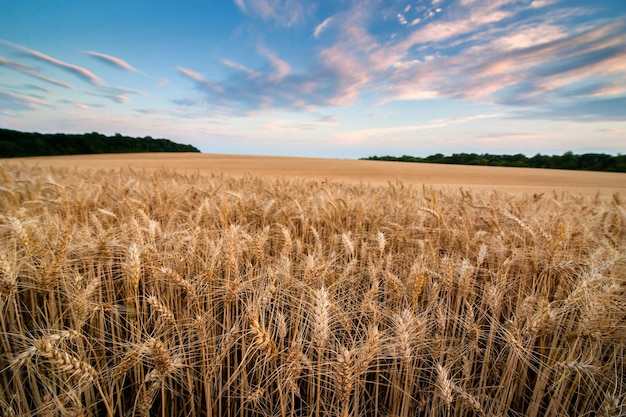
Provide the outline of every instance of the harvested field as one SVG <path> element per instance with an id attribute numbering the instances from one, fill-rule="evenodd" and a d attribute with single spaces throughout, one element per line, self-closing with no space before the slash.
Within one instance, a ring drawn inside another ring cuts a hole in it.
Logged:
<path id="1" fill-rule="evenodd" d="M 622 199 L 625 175 L 354 161 L 191 155 L 123 155 L 92 157 L 33 158 L 0 161 L 0 414 L 26 416 L 54 415 L 185 416 L 530 416 L 617 416 L 626 414 L 626 308 L 626 204 Z"/>

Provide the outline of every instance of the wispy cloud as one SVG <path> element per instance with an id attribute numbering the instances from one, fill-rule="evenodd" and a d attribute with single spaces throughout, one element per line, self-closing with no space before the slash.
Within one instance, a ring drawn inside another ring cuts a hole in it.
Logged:
<path id="1" fill-rule="evenodd" d="M 99 77 L 95 75 L 90 71 L 84 68 L 68 63 L 62 61 L 47 55 L 41 52 L 24 47 L 4 40 L 0 40 L 1 43 L 21 52 L 23 54 L 46 64 L 52 65 L 62 70 L 72 74 L 86 82 L 95 86 L 99 86 L 103 84 Z"/>
<path id="2" fill-rule="evenodd" d="M 471 116 L 452 118 L 448 118 L 436 119 L 426 123 L 410 125 L 385 127 L 356 130 L 338 134 L 338 138 L 351 141 L 364 141 L 374 139 L 386 138 L 395 135 L 445 127 L 460 124 L 466 123 L 477 120 L 500 117 L 502 114 L 480 114 Z"/>
<path id="3" fill-rule="evenodd" d="M 26 89 L 30 89 L 49 94 L 52 92 L 48 89 L 44 88 L 43 87 L 31 84 L 27 84 L 22 87 Z"/>
<path id="4" fill-rule="evenodd" d="M 315 39 L 318 39 L 321 34 L 329 25 L 333 19 L 333 16 L 331 16 L 326 19 L 315 27 L 313 35 Z"/>
<path id="5" fill-rule="evenodd" d="M 528 105 L 556 106 L 569 98 L 572 90 L 584 93 L 583 87 L 592 84 L 597 87 L 587 91 L 591 94 L 624 94 L 615 84 L 614 79 L 626 79 L 626 24 L 621 21 L 612 22 L 600 21 L 594 26 L 568 25 L 568 18 L 589 12 L 580 10 L 545 10 L 539 15 L 518 19 L 514 22 L 500 23 L 500 19 L 529 10 L 520 6 L 508 6 L 504 14 L 494 6 L 499 2 L 492 2 L 490 11 L 498 18 L 477 17 L 473 11 L 468 11 L 466 20 L 455 14 L 450 20 L 429 25 L 385 48 L 375 50 L 371 55 L 372 62 L 385 77 L 384 82 L 377 76 L 375 82 L 380 84 L 384 96 L 383 101 L 448 97 L 466 100 L 487 100 L 503 105 L 513 106 Z M 591 107 L 585 108 L 597 117 L 613 117 L 600 105 L 595 111 Z M 437 41 L 456 39 L 437 47 Z M 424 40 L 431 40 L 428 46 L 422 47 Z M 435 48 L 435 55 L 430 57 L 423 52 L 431 53 Z M 476 2 L 481 10 L 485 3 Z M 497 23 L 484 24 L 492 20 Z"/>
<path id="6" fill-rule="evenodd" d="M 312 112 L 317 106 L 350 106 L 366 94 L 381 106 L 395 100 L 425 100 L 447 98 L 485 102 L 518 109 L 524 106 L 562 106 L 574 99 L 599 100 L 622 97 L 625 93 L 618 80 L 626 80 L 626 22 L 597 19 L 578 24 L 582 18 L 594 13 L 594 8 L 567 7 L 555 1 L 507 0 L 479 1 L 453 0 L 408 7 L 406 3 L 389 5 L 378 2 L 353 2 L 348 10 L 337 12 L 312 28 L 313 37 L 319 39 L 307 64 L 295 68 L 271 48 L 257 47 L 257 54 L 265 60 L 265 65 L 259 68 L 224 59 L 220 62 L 232 71 L 223 79 L 210 80 L 202 74 L 182 68 L 178 71 L 194 82 L 197 88 L 206 94 L 208 102 L 247 113 L 275 109 L 286 109 Z M 238 0 L 237 5 L 243 12 L 269 19 L 290 1 L 272 0 Z M 398 14 L 403 15 L 394 33 L 375 31 L 386 15 L 387 26 L 398 19 Z M 599 118 L 607 110 L 601 105 L 595 110 L 586 108 Z M 330 24 L 334 22 L 333 31 L 320 40 Z"/>
<path id="7" fill-rule="evenodd" d="M 48 104 L 45 100 L 35 97 L 29 96 L 25 96 L 14 94 L 10 92 L 0 90 L 0 111 L 5 110 L 30 110 L 34 109 L 38 106 L 47 106 Z"/>
<path id="8" fill-rule="evenodd" d="M 86 110 L 90 109 L 90 106 L 84 103 L 79 102 L 71 100 L 64 99 L 58 101 L 65 104 L 69 104 L 78 109 L 82 110 Z"/>
<path id="9" fill-rule="evenodd" d="M 220 61 L 223 65 L 229 68 L 236 70 L 241 71 L 248 75 L 248 77 L 254 78 L 260 76 L 261 74 L 257 71 L 251 69 L 242 64 L 229 60 L 225 59 L 224 59 Z"/>
<path id="10" fill-rule="evenodd" d="M 92 95 L 106 98 L 114 102 L 114 103 L 123 104 L 127 103 L 129 100 L 128 95 L 139 95 L 146 96 L 147 94 L 141 91 L 133 89 L 123 88 L 124 87 L 109 86 L 105 85 L 98 88 L 96 92 L 92 93 Z"/>
<path id="11" fill-rule="evenodd" d="M 322 104 L 324 99 L 319 93 L 319 87 L 324 81 L 325 74 L 317 73 L 307 73 L 303 74 L 293 71 L 289 63 L 279 57 L 277 53 L 263 46 L 257 46 L 257 53 L 266 61 L 262 68 L 252 69 L 227 61 L 230 65 L 226 65 L 234 70 L 227 79 L 219 81 L 210 80 L 201 73 L 178 66 L 178 71 L 187 78 L 193 81 L 197 89 L 207 96 L 205 102 L 215 106 L 221 106 L 223 110 L 241 114 L 278 108 L 311 111 L 316 104 Z"/>
<path id="12" fill-rule="evenodd" d="M 67 83 L 48 77 L 41 74 L 31 67 L 15 61 L 10 60 L 0 57 L 0 67 L 8 68 L 22 73 L 46 82 L 55 85 L 70 89 L 75 89 L 71 84 Z"/>
<path id="13" fill-rule="evenodd" d="M 514 116 L 519 119 L 545 119 L 566 121 L 570 120 L 574 120 L 578 122 L 604 122 L 608 121 L 623 122 L 626 118 L 626 97 L 620 95 L 619 97 L 601 98 L 589 98 L 575 101 L 554 103 L 549 105 L 540 105 L 533 108 L 523 109 L 516 112 Z"/>
<path id="14" fill-rule="evenodd" d="M 129 99 L 128 95 L 147 95 L 144 92 L 133 89 L 108 85 L 104 83 L 101 79 L 86 69 L 79 66 L 64 62 L 45 54 L 4 40 L 0 40 L 0 44 L 7 46 L 13 51 L 17 51 L 17 55 L 22 57 L 33 58 L 42 63 L 52 66 L 81 79 L 90 84 L 92 88 L 82 92 L 83 94 L 102 97 L 120 104 L 127 103 Z M 77 90 L 72 84 L 44 75 L 38 69 L 24 63 L 11 60 L 0 57 L 0 67 L 8 68 L 54 85 L 73 90 Z M 138 71 L 124 61 L 114 57 L 89 51 L 87 53 L 110 65 L 132 72 Z"/>
<path id="15" fill-rule="evenodd" d="M 275 119 L 261 126 L 261 129 L 265 131 L 280 132 L 293 132 L 307 130 L 313 130 L 338 124 L 338 118 L 334 115 L 320 115 L 314 120 L 308 120 L 304 121 L 300 120 L 295 120 Z"/>
<path id="16" fill-rule="evenodd" d="M 275 52 L 261 46 L 258 47 L 259 53 L 267 59 L 269 64 L 274 70 L 274 72 L 268 76 L 268 80 L 275 82 L 280 81 L 291 73 L 291 66 L 287 62 L 280 58 Z"/>
<path id="17" fill-rule="evenodd" d="M 194 81 L 198 87 L 202 90 L 208 89 L 217 93 L 223 92 L 223 88 L 216 83 L 205 78 L 201 73 L 188 69 L 181 67 L 177 67 L 177 70 L 186 77 Z"/>
<path id="18" fill-rule="evenodd" d="M 253 15 L 267 21 L 271 21 L 279 26 L 286 27 L 291 27 L 298 26 L 309 20 L 316 8 L 315 4 L 312 2 L 296 0 L 234 0 L 237 7 L 244 13 Z"/>
<path id="19" fill-rule="evenodd" d="M 85 51 L 85 53 L 97 59 L 101 62 L 105 64 L 116 68 L 135 73 L 138 73 L 139 71 L 125 61 L 119 58 L 104 54 L 92 51 Z"/>

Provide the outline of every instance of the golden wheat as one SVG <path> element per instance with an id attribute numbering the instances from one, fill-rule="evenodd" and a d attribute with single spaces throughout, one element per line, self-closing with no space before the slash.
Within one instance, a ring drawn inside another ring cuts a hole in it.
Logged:
<path id="1" fill-rule="evenodd" d="M 626 294 L 626 210 L 618 194 L 611 200 L 564 194 L 524 196 L 492 192 L 458 192 L 391 182 L 384 186 L 223 175 L 184 175 L 164 170 L 75 171 L 2 162 L 0 175 L 0 412 L 4 415 L 83 415 L 224 416 L 488 416 L 624 415 L 625 410 Z"/>

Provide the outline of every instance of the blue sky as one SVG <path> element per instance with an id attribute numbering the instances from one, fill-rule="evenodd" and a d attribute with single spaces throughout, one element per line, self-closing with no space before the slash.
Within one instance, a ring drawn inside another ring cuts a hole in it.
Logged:
<path id="1" fill-rule="evenodd" d="M 566 151 L 618 153 L 626 152 L 626 0 L 426 0 L 422 1 L 342 0 L 240 0 L 26 1 L 0 0 L 0 127 L 27 131 L 80 133 L 93 131 L 140 136 L 164 137 L 198 146 L 203 152 L 355 158 L 383 154 L 426 156 L 435 153 L 471 152 L 560 154 Z"/>

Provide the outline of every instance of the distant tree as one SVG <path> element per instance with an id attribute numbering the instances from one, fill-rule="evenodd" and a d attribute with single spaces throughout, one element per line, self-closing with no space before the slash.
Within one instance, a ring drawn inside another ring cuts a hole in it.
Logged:
<path id="1" fill-rule="evenodd" d="M 512 155 L 501 155 L 466 153 L 456 153 L 448 156 L 438 153 L 424 158 L 405 155 L 400 157 L 388 156 L 376 156 L 360 159 L 391 161 L 451 164 L 497 166 L 561 169 L 626 172 L 626 155 L 619 154 L 615 156 L 604 154 L 592 153 L 577 155 L 570 151 L 560 155 L 543 155 L 539 153 L 530 158 L 520 153 Z"/>
<path id="2" fill-rule="evenodd" d="M 0 157 L 13 157 L 84 154 L 113 153 L 158 152 L 201 152 L 196 148 L 190 145 L 179 144 L 166 139 L 153 139 L 148 136 L 144 138 L 127 137 L 117 133 L 111 138 L 96 132 L 81 134 L 47 134 L 22 132 L 6 129 L 0 129 Z"/>

